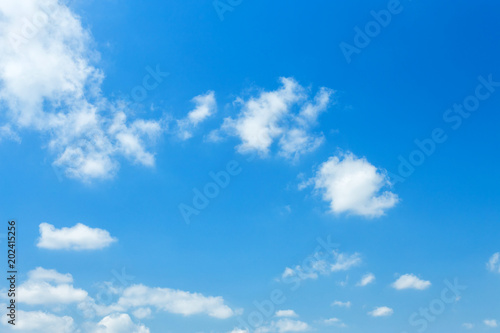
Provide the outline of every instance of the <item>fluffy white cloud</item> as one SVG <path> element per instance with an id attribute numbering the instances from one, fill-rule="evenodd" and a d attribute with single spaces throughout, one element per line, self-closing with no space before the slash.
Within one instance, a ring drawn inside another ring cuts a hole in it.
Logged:
<path id="1" fill-rule="evenodd" d="M 312 101 L 309 99 L 306 89 L 299 84 L 292 78 L 281 78 L 281 87 L 273 91 L 263 91 L 257 96 L 246 100 L 239 98 L 238 103 L 242 106 L 239 114 L 234 118 L 229 117 L 225 119 L 220 131 L 239 138 L 242 142 L 236 147 L 240 153 L 255 152 L 263 156 L 268 155 L 274 142 L 278 144 L 278 153 L 286 158 L 295 159 L 300 155 L 315 150 L 323 141 L 323 134 L 311 134 L 311 128 L 316 124 L 319 114 L 325 111 L 332 102 L 333 91 L 326 88 L 321 88 Z M 218 137 L 219 132 L 210 134 L 213 137 Z"/>
<path id="2" fill-rule="evenodd" d="M 150 166 L 154 164 L 154 157 L 146 148 L 161 131 L 160 122 L 139 120 L 127 121 L 126 113 L 133 113 L 122 103 L 109 101 L 102 96 L 100 87 L 104 76 L 93 64 L 100 56 L 90 48 L 92 44 L 91 34 L 83 28 L 80 19 L 65 4 L 55 0 L 25 0 L 22 5 L 12 0 L 5 0 L 0 3 L 0 59 L 0 103 L 6 108 L 5 117 L 8 127 L 3 127 L 3 133 L 25 130 L 37 131 L 49 137 L 48 148 L 57 155 L 54 165 L 62 168 L 68 176 L 87 182 L 92 180 L 112 177 L 118 170 L 117 156 L 121 155 L 139 164 Z"/>
<path id="3" fill-rule="evenodd" d="M 494 327 L 498 327 L 498 324 L 496 320 L 494 319 L 486 319 L 485 321 L 484 319 L 484 324 L 489 327 L 496 328 Z"/>
<path id="4" fill-rule="evenodd" d="M 272 321 L 269 325 L 260 327 L 255 330 L 255 333 L 271 333 L 275 332 L 278 333 L 295 332 L 299 332 L 306 331 L 310 330 L 310 326 L 306 323 L 298 320 L 286 319 L 281 319 L 277 321 Z"/>
<path id="5" fill-rule="evenodd" d="M 345 302 L 339 301 L 335 301 L 331 304 L 332 306 L 343 307 L 350 308 L 351 306 L 351 302 L 349 301 Z"/>
<path id="6" fill-rule="evenodd" d="M 393 314 L 394 310 L 388 307 L 384 306 L 382 307 L 378 307 L 376 308 L 372 311 L 368 313 L 370 316 L 377 317 L 391 316 Z"/>
<path id="7" fill-rule="evenodd" d="M 493 272 L 497 272 L 500 273 L 500 252 L 496 252 L 498 253 L 493 254 L 491 258 L 489 260 L 487 264 L 488 271 L 489 270 Z"/>
<path id="8" fill-rule="evenodd" d="M 298 317 L 294 310 L 280 310 L 276 312 L 275 316 L 278 317 Z"/>
<path id="9" fill-rule="evenodd" d="M 186 140 L 192 137 L 192 131 L 202 122 L 212 115 L 217 111 L 217 107 L 216 103 L 215 94 L 213 91 L 208 91 L 206 94 L 197 96 L 192 99 L 193 103 L 195 103 L 195 109 L 189 112 L 186 118 L 177 121 L 178 131 L 178 135 L 181 139 Z"/>
<path id="10" fill-rule="evenodd" d="M 359 158 L 350 152 L 339 154 L 330 158 L 325 162 L 321 164 L 314 178 L 305 183 L 301 184 L 301 189 L 309 184 L 314 184 L 315 189 L 322 193 L 323 200 L 329 202 L 331 211 L 335 213 L 349 213 L 369 217 L 378 217 L 384 214 L 385 210 L 394 206 L 399 200 L 397 195 L 389 191 L 385 191 L 381 193 L 382 189 L 391 185 L 389 179 L 383 170 L 378 169 L 367 161 L 365 158 Z"/>
<path id="11" fill-rule="evenodd" d="M 342 327 L 346 327 L 348 326 L 339 319 L 340 318 L 332 318 L 324 320 L 324 324 L 331 326 Z"/>
<path id="12" fill-rule="evenodd" d="M 116 303 L 106 307 L 95 305 L 95 310 L 100 314 L 115 312 L 124 312 L 130 309 L 149 307 L 155 307 L 160 310 L 176 314 L 181 314 L 187 316 L 197 314 L 206 314 L 214 318 L 225 319 L 234 315 L 234 311 L 225 304 L 222 297 L 205 296 L 201 294 L 166 288 L 152 288 L 142 285 L 134 285 L 124 289 Z"/>
<path id="13" fill-rule="evenodd" d="M 333 272 L 344 271 L 348 270 L 353 267 L 358 265 L 362 262 L 360 254 L 356 253 L 352 254 L 341 253 L 333 250 L 331 254 L 328 258 L 321 258 L 320 253 L 313 256 L 316 259 L 308 261 L 308 266 L 297 265 L 294 269 L 287 267 L 284 271 L 281 276 L 283 280 L 291 278 L 298 278 L 302 280 L 311 279 L 316 279 L 319 274 L 324 275 L 328 275 Z"/>
<path id="14" fill-rule="evenodd" d="M 371 273 L 367 273 L 369 274 L 364 275 L 361 279 L 357 284 L 357 286 L 365 286 L 369 284 L 374 282 L 375 280 L 375 275 Z"/>
<path id="15" fill-rule="evenodd" d="M 463 323 L 462 326 L 463 328 L 468 329 L 473 329 L 474 327 L 475 326 L 471 323 Z"/>
<path id="16" fill-rule="evenodd" d="M 92 250 L 105 248 L 117 240 L 115 238 L 111 237 L 108 231 L 97 228 L 91 228 L 78 222 L 75 226 L 69 228 L 65 227 L 58 229 L 52 225 L 47 223 L 42 223 L 39 225 L 40 237 L 38 241 L 37 246 L 41 248 L 56 250 L 62 249 L 67 250 Z"/>
<path id="17" fill-rule="evenodd" d="M 233 330 L 228 333 L 248 333 L 250 332 L 246 329 L 244 329 L 234 328 Z"/>
<path id="18" fill-rule="evenodd" d="M 96 328 L 91 333 L 148 333 L 151 331 L 143 325 L 138 325 L 134 324 L 129 315 L 123 313 L 121 314 L 113 314 L 105 317 L 98 323 Z"/>
<path id="19" fill-rule="evenodd" d="M 431 286 L 431 282 L 419 279 L 418 277 L 412 274 L 407 274 L 400 276 L 392 285 L 392 287 L 398 290 L 407 289 L 412 289 L 423 290 L 428 288 Z"/>
<path id="20" fill-rule="evenodd" d="M 5 326 L 10 326 L 14 331 L 40 333 L 52 333 L 56 332 L 61 333 L 68 333 L 75 332 L 74 320 L 68 316 L 57 316 L 53 314 L 40 311 L 28 311 L 18 310 L 18 318 L 15 326 L 8 324 L 6 319 L 2 317 L 2 324 Z M 5 308 L 3 304 L 1 308 Z"/>
<path id="21" fill-rule="evenodd" d="M 74 288 L 72 284 L 73 280 L 72 276 L 69 274 L 61 274 L 54 270 L 47 270 L 39 267 L 28 273 L 28 280 L 23 283 L 19 286 L 19 302 L 33 305 L 64 304 L 77 303 L 86 299 L 88 295 L 87 292 L 81 289 Z"/>

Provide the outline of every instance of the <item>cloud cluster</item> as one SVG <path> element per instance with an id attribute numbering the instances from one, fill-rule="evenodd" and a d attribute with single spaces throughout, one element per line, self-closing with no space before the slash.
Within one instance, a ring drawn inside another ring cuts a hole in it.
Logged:
<path id="1" fill-rule="evenodd" d="M 313 99 L 309 98 L 307 90 L 292 78 L 281 78 L 281 87 L 272 91 L 262 91 L 259 95 L 246 100 L 239 98 L 238 103 L 241 107 L 239 114 L 235 117 L 226 118 L 219 132 L 238 137 L 241 142 L 236 149 L 241 153 L 257 153 L 261 156 L 267 156 L 271 151 L 273 144 L 277 145 L 278 154 L 288 159 L 296 159 L 302 154 L 315 150 L 324 140 L 324 135 L 311 133 L 311 128 L 316 125 L 318 116 L 332 104 L 333 90 L 324 87 L 319 90 Z"/>
<path id="2" fill-rule="evenodd" d="M 14 0 L 5 0 L 0 3 L 0 58 L 0 107 L 6 110 L 4 120 L 7 124 L 2 126 L 2 136 L 19 137 L 16 132 L 28 129 L 40 132 L 49 138 L 48 147 L 56 156 L 54 165 L 62 168 L 68 176 L 87 182 L 92 180 L 112 177 L 119 169 L 118 156 L 123 156 L 134 163 L 150 166 L 154 165 L 154 156 L 147 148 L 162 130 L 160 122 L 153 120 L 128 120 L 127 113 L 131 113 L 123 103 L 107 101 L 101 94 L 101 85 L 104 75 L 93 64 L 99 55 L 92 49 L 92 39 L 90 33 L 82 27 L 80 19 L 64 4 L 56 0 L 26 0 L 22 6 Z"/>
<path id="3" fill-rule="evenodd" d="M 91 333 L 149 333 L 149 329 L 142 325 L 134 324 L 128 313 L 132 313 L 136 318 L 141 319 L 152 316 L 151 308 L 169 313 L 187 316 L 203 314 L 218 319 L 226 319 L 234 315 L 235 311 L 226 305 L 222 297 L 205 296 L 201 294 L 166 288 L 153 288 L 142 285 L 133 285 L 123 289 L 117 288 L 112 292 L 119 297 L 116 301 L 108 305 L 100 304 L 84 290 L 73 286 L 73 278 L 71 274 L 62 274 L 54 270 L 40 267 L 28 272 L 28 279 L 20 284 L 18 302 L 33 306 L 39 306 L 59 310 L 74 304 L 87 318 L 102 317 L 98 323 L 86 322 L 83 331 Z M 19 328 L 27 332 L 76 332 L 80 331 L 72 318 L 68 316 L 61 317 L 47 312 L 40 311 L 24 312 Z M 7 325 L 5 317 L 1 324 Z M 26 318 L 30 318 L 31 322 L 25 322 Z M 60 330 L 53 328 L 60 326 Z"/>

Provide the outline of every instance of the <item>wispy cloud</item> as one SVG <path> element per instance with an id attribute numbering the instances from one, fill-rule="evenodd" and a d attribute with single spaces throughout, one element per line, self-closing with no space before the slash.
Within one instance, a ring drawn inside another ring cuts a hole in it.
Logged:
<path id="1" fill-rule="evenodd" d="M 202 95 L 198 95 L 191 100 L 195 103 L 195 108 L 188 113 L 186 117 L 182 119 L 177 121 L 177 134 L 182 140 L 186 140 L 192 137 L 192 133 L 195 128 L 201 123 L 214 114 L 217 110 L 217 106 L 215 97 L 215 93 L 213 91 L 209 91 Z"/>
<path id="2" fill-rule="evenodd" d="M 366 286 L 369 284 L 373 283 L 375 280 L 375 275 L 371 273 L 367 273 L 369 274 L 364 275 L 361 279 L 356 285 L 361 287 Z"/>
<path id="3" fill-rule="evenodd" d="M 370 316 L 375 317 L 381 317 L 390 316 L 394 313 L 393 309 L 390 308 L 385 306 L 381 306 L 383 307 L 378 307 L 376 308 L 372 311 L 368 313 Z"/>

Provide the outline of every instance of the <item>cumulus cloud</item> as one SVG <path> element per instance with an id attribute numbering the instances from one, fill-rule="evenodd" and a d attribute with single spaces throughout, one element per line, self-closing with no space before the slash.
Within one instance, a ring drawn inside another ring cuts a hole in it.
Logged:
<path id="1" fill-rule="evenodd" d="M 400 276 L 392 285 L 392 287 L 398 290 L 408 289 L 412 289 L 423 290 L 428 288 L 431 286 L 431 282 L 419 279 L 418 277 L 412 274 L 407 274 Z"/>
<path id="2" fill-rule="evenodd" d="M 66 316 L 58 316 L 50 313 L 39 311 L 28 311 L 18 310 L 18 319 L 15 326 L 13 326 L 16 331 L 39 333 L 52 333 L 56 332 L 61 333 L 70 333 L 75 331 L 75 326 L 73 318 Z M 11 326 L 4 317 L 1 322 L 5 326 Z M 2 304 L 2 308 L 6 308 L 4 307 Z"/>
<path id="3" fill-rule="evenodd" d="M 394 310 L 388 307 L 384 306 L 382 307 L 378 307 L 376 308 L 372 311 L 368 313 L 370 316 L 377 317 L 391 316 L 393 314 Z"/>
<path id="4" fill-rule="evenodd" d="M 40 236 L 37 245 L 40 248 L 55 250 L 90 250 L 101 249 L 106 247 L 117 241 L 116 238 L 111 237 L 108 231 L 97 228 L 91 228 L 78 222 L 75 226 L 69 228 L 65 227 L 58 229 L 52 225 L 47 223 L 41 223 L 39 226 Z"/>
<path id="5" fill-rule="evenodd" d="M 76 288 L 72 285 L 73 279 L 70 274 L 61 274 L 54 270 L 49 270 L 39 267 L 28 273 L 28 280 L 23 283 L 19 286 L 19 302 L 34 305 L 65 304 L 78 303 L 83 301 L 87 298 L 88 294 L 85 290 Z"/>
<path id="6" fill-rule="evenodd" d="M 372 283 L 375 281 L 375 275 L 371 273 L 367 273 L 369 274 L 364 275 L 361 279 L 357 284 L 357 286 L 361 286 L 362 287 Z"/>
<path id="7" fill-rule="evenodd" d="M 148 308 L 153 307 L 161 311 L 188 316 L 198 314 L 205 314 L 212 317 L 220 319 L 225 319 L 234 315 L 234 311 L 230 307 L 226 305 L 222 297 L 205 296 L 201 294 L 167 288 L 152 288 L 139 284 L 128 287 L 121 291 L 117 302 L 107 306 L 96 304 L 92 302 L 86 304 L 82 306 L 87 310 L 92 309 L 99 315 L 105 315 L 116 312 L 126 312 L 130 310 L 134 311 L 140 308 Z"/>
<path id="8" fill-rule="evenodd" d="M 276 312 L 275 316 L 278 317 L 298 317 L 294 310 L 280 310 Z"/>
<path id="9" fill-rule="evenodd" d="M 301 188 L 313 183 L 315 189 L 321 193 L 324 201 L 328 202 L 333 213 L 348 213 L 368 217 L 378 217 L 384 214 L 386 210 L 396 205 L 399 200 L 397 195 L 389 191 L 383 191 L 383 189 L 391 185 L 389 179 L 384 170 L 378 169 L 367 161 L 366 158 L 359 158 L 350 152 L 345 153 L 341 153 L 331 157 L 325 162 L 321 164 L 314 177 L 307 182 L 301 185 Z"/>
<path id="10" fill-rule="evenodd" d="M 342 253 L 333 250 L 331 254 L 328 258 L 321 258 L 320 254 L 315 255 L 313 260 L 309 261 L 307 266 L 303 265 L 298 265 L 293 268 L 286 267 L 281 277 L 283 281 L 292 278 L 303 280 L 310 279 L 314 279 L 318 278 L 319 274 L 324 275 L 328 275 L 333 272 L 346 271 L 358 265 L 362 262 L 360 254 L 356 253 L 352 254 Z"/>
<path id="11" fill-rule="evenodd" d="M 55 155 L 54 165 L 63 169 L 67 176 L 86 182 L 113 177 L 119 168 L 118 157 L 123 156 L 135 163 L 150 166 L 154 165 L 154 155 L 147 150 L 161 131 L 161 122 L 154 120 L 127 120 L 133 111 L 119 101 L 109 101 L 101 95 L 101 83 L 105 75 L 94 65 L 99 56 L 92 48 L 93 43 L 90 32 L 82 27 L 80 19 L 65 4 L 55 0 L 26 0 L 21 6 L 14 0 L 5 0 L 0 3 L 0 58 L 0 103 L 6 110 L 3 120 L 7 122 L 0 132 L 15 139 L 13 134 L 26 130 L 36 131 L 48 138 L 47 148 Z"/>
<path id="12" fill-rule="evenodd" d="M 488 271 L 489 270 L 493 272 L 497 272 L 500 273 L 500 252 L 496 252 L 498 253 L 493 254 L 491 258 L 489 260 L 487 264 Z"/>
<path id="13" fill-rule="evenodd" d="M 122 313 L 121 314 L 117 313 L 104 317 L 96 326 L 92 333 L 149 333 L 150 331 L 148 328 L 141 324 L 134 324 L 129 315 Z"/>
<path id="14" fill-rule="evenodd" d="M 462 326 L 463 328 L 468 329 L 473 329 L 474 327 L 475 326 L 471 323 L 463 323 Z"/>
<path id="15" fill-rule="evenodd" d="M 498 326 L 498 324 L 496 320 L 494 319 L 487 319 L 483 321 L 486 326 L 494 328 Z"/>
<path id="16" fill-rule="evenodd" d="M 182 140 L 186 140 L 192 137 L 192 131 L 202 122 L 212 115 L 217 111 L 217 107 L 216 103 L 215 94 L 213 91 L 209 91 L 203 95 L 199 95 L 193 98 L 192 101 L 195 105 L 195 108 L 191 111 L 190 111 L 186 117 L 182 119 L 177 121 L 178 131 L 178 135 Z"/>
<path id="17" fill-rule="evenodd" d="M 243 153 L 257 152 L 260 156 L 267 156 L 275 143 L 278 154 L 288 159 L 296 159 L 302 154 L 315 150 L 324 140 L 323 135 L 311 133 L 311 128 L 316 125 L 318 116 L 328 108 L 332 103 L 333 90 L 322 87 L 312 101 L 309 97 L 307 90 L 299 84 L 292 78 L 280 78 L 281 87 L 273 91 L 262 91 L 259 95 L 245 100 L 239 97 L 238 102 L 242 108 L 236 117 L 229 117 L 225 119 L 220 131 L 211 133 L 210 137 L 219 138 L 221 133 L 238 137 L 241 142 L 237 147 L 238 152 Z"/>

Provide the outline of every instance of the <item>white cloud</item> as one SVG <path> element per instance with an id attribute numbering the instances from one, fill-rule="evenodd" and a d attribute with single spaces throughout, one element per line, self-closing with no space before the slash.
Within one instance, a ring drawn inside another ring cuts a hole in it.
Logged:
<path id="1" fill-rule="evenodd" d="M 260 327 L 255 330 L 255 333 L 274 333 L 299 332 L 306 331 L 310 330 L 310 326 L 306 323 L 298 320 L 286 319 L 281 319 L 277 321 L 272 321 L 269 325 Z"/>
<path id="2" fill-rule="evenodd" d="M 324 324 L 332 326 L 341 327 L 346 327 L 348 326 L 344 323 L 338 318 L 332 318 L 324 320 Z"/>
<path id="3" fill-rule="evenodd" d="M 208 297 L 198 293 L 194 293 L 166 288 L 152 288 L 142 285 L 133 285 L 123 290 L 122 294 L 116 303 L 108 307 L 97 307 L 98 312 L 103 313 L 107 311 L 126 311 L 133 308 L 150 307 L 156 307 L 157 309 L 176 314 L 181 314 L 187 316 L 197 314 L 206 314 L 214 318 L 225 319 L 234 315 L 233 310 L 225 304 L 222 297 Z"/>
<path id="4" fill-rule="evenodd" d="M 393 207 L 399 200 L 397 195 L 389 191 L 381 192 L 383 188 L 391 185 L 385 171 L 378 169 L 367 161 L 365 158 L 358 158 L 353 153 L 348 152 L 339 154 L 330 158 L 320 166 L 314 178 L 310 179 L 308 183 L 314 184 L 315 189 L 322 193 L 323 200 L 329 202 L 331 211 L 335 213 L 349 213 L 369 217 L 378 217 L 384 214 L 386 209 Z M 303 183 L 300 188 L 304 187 Z"/>
<path id="5" fill-rule="evenodd" d="M 278 317 L 298 317 L 298 315 L 294 312 L 296 311 L 290 310 L 280 310 L 276 312 L 275 316 Z"/>
<path id="6" fill-rule="evenodd" d="M 499 272 L 500 274 L 500 263 L 499 265 L 500 259 L 500 252 L 496 252 L 498 253 L 493 254 L 488 263 L 487 264 L 488 271 L 489 270 L 493 272 Z"/>
<path id="7" fill-rule="evenodd" d="M 151 331 L 143 325 L 137 325 L 133 323 L 129 315 L 121 313 L 123 314 L 113 314 L 105 317 L 98 323 L 96 327 L 91 333 L 148 333 Z"/>
<path id="8" fill-rule="evenodd" d="M 494 328 L 498 326 L 498 324 L 496 320 L 494 319 L 487 319 L 483 321 L 486 326 Z"/>
<path id="9" fill-rule="evenodd" d="M 286 267 L 281 277 L 284 280 L 293 277 L 303 280 L 310 279 L 316 279 L 319 274 L 324 275 L 328 275 L 333 272 L 346 271 L 358 265 L 362 262 L 360 254 L 356 253 L 352 254 L 340 253 L 336 251 L 332 251 L 331 256 L 327 258 L 321 258 L 320 254 L 314 255 L 315 260 L 308 261 L 309 266 L 304 266 L 298 265 L 293 268 Z"/>
<path id="10" fill-rule="evenodd" d="M 29 279 L 19 286 L 19 302 L 33 305 L 64 304 L 77 303 L 86 299 L 88 295 L 87 292 L 81 289 L 74 288 L 72 284 L 73 280 L 72 276 L 69 274 L 61 274 L 54 270 L 49 270 L 39 267 L 28 273 Z"/>
<path id="11" fill-rule="evenodd" d="M 374 282 L 375 280 L 375 275 L 371 273 L 367 273 L 369 274 L 364 275 L 361 279 L 357 284 L 357 286 L 361 286 L 362 287 Z"/>
<path id="12" fill-rule="evenodd" d="M 151 167 L 154 163 L 154 156 L 146 150 L 161 130 L 160 122 L 140 120 L 126 122 L 126 113 L 134 113 L 121 102 L 111 102 L 102 96 L 101 83 L 105 75 L 93 65 L 100 56 L 90 47 L 93 43 L 90 32 L 83 28 L 80 19 L 64 4 L 56 0 L 26 0 L 21 7 L 17 1 L 5 0 L 0 3 L 0 58 L 0 102 L 6 107 L 5 118 L 9 123 L 2 129 L 3 134 L 31 130 L 36 131 L 49 138 L 48 149 L 56 155 L 54 165 L 62 168 L 67 176 L 86 182 L 115 176 L 119 166 L 117 156 L 124 156 L 136 163 Z"/>
<path id="13" fill-rule="evenodd" d="M 475 326 L 471 323 L 463 323 L 462 326 L 463 328 L 468 329 L 473 329 L 474 327 Z"/>
<path id="14" fill-rule="evenodd" d="M 431 286 L 431 282 L 419 279 L 418 277 L 412 274 L 407 274 L 400 276 L 392 285 L 392 287 L 398 290 L 408 289 L 412 289 L 423 290 L 428 288 Z"/>
<path id="15" fill-rule="evenodd" d="M 18 310 L 18 318 L 15 326 L 8 324 L 6 319 L 2 317 L 2 324 L 5 326 L 10 326 L 13 330 L 17 331 L 39 333 L 52 333 L 56 332 L 61 333 L 70 333 L 75 331 L 74 320 L 68 316 L 57 316 L 50 313 L 39 311 L 28 311 Z M 1 308 L 5 308 L 3 304 Z"/>
<path id="16" fill-rule="evenodd" d="M 228 333 L 248 333 L 250 332 L 246 329 L 244 329 L 234 328 L 233 330 Z"/>
<path id="17" fill-rule="evenodd" d="M 91 228 L 78 222 L 75 226 L 69 228 L 65 227 L 58 229 L 52 225 L 47 223 L 42 223 L 39 225 L 40 237 L 38 241 L 37 246 L 41 248 L 56 250 L 62 249 L 67 250 L 92 250 L 105 248 L 114 242 L 116 242 L 116 239 L 110 236 L 109 232 L 105 230 L 97 228 Z"/>
<path id="18" fill-rule="evenodd" d="M 212 91 L 208 91 L 206 94 L 197 96 L 192 99 L 193 103 L 195 103 L 195 109 L 189 112 L 186 118 L 177 121 L 178 131 L 178 135 L 181 139 L 186 140 L 192 137 L 192 131 L 202 122 L 212 115 L 217 111 L 217 106 L 215 97 L 215 93 Z"/>
<path id="19" fill-rule="evenodd" d="M 309 100 L 307 90 L 291 78 L 281 78 L 281 87 L 273 91 L 263 91 L 257 96 L 244 100 L 238 97 L 238 104 L 243 106 L 236 118 L 225 118 L 221 131 L 211 133 L 210 137 L 220 139 L 220 132 L 226 133 L 233 136 L 237 136 L 242 142 L 236 148 L 241 153 L 255 152 L 263 156 L 268 155 L 274 142 L 278 145 L 278 154 L 289 159 L 296 159 L 302 154 L 315 150 L 324 140 L 323 135 L 310 133 L 312 126 L 316 125 L 318 115 L 325 111 L 332 102 L 334 91 L 322 87 L 315 97 L 313 101 Z"/>
<path id="20" fill-rule="evenodd" d="M 351 306 L 351 302 L 349 301 L 345 302 L 339 301 L 335 301 L 331 304 L 332 306 L 343 307 L 350 308 Z"/>
<path id="21" fill-rule="evenodd" d="M 388 307 L 384 306 L 382 307 L 378 307 L 376 308 L 372 311 L 368 313 L 370 316 L 377 317 L 390 316 L 393 314 L 394 310 Z"/>
<path id="22" fill-rule="evenodd" d="M 142 319 L 147 318 L 151 316 L 151 309 L 149 308 L 139 308 L 133 311 L 134 318 L 135 317 L 139 319 Z"/>

